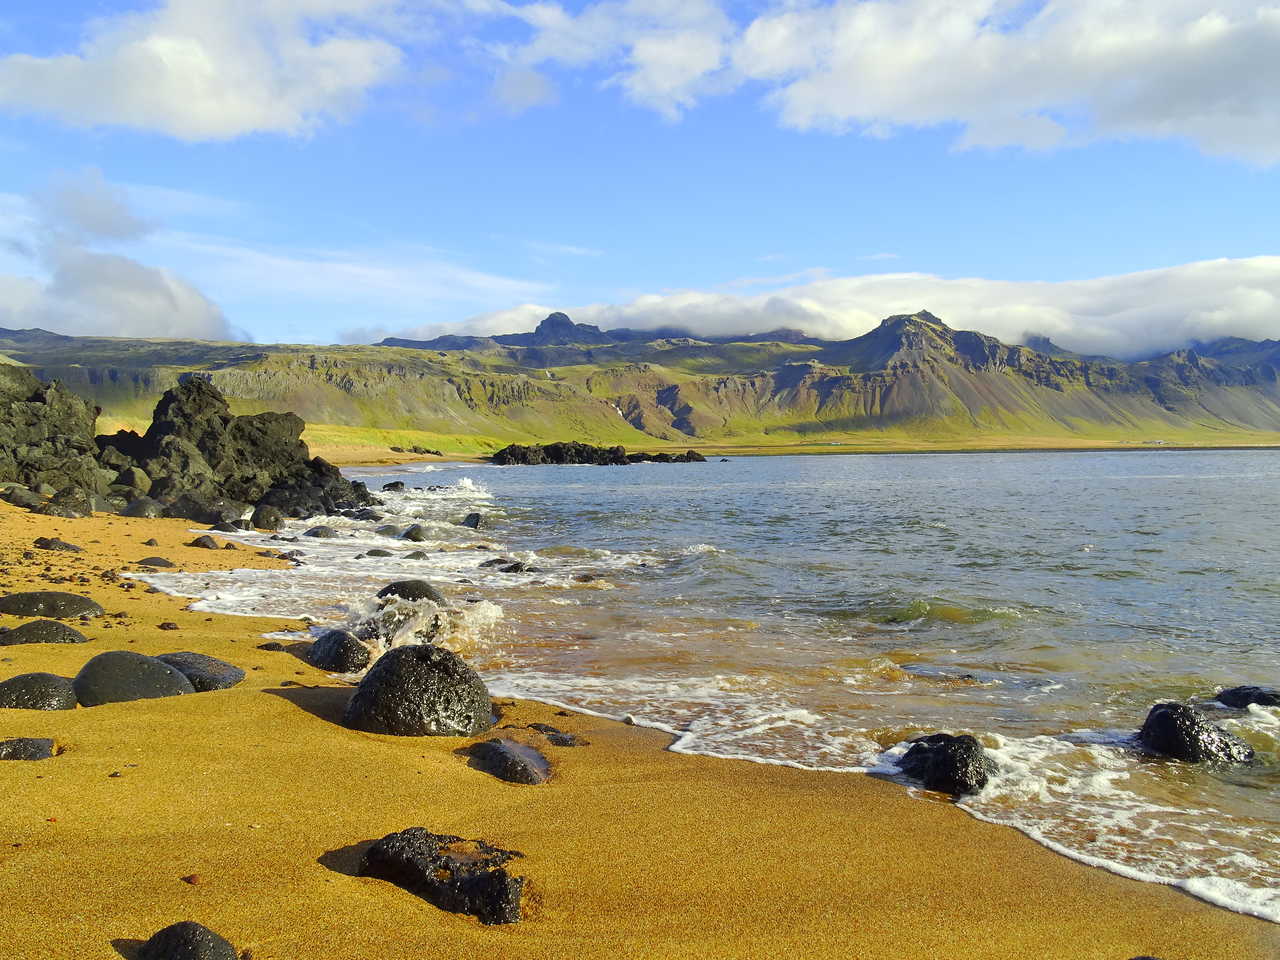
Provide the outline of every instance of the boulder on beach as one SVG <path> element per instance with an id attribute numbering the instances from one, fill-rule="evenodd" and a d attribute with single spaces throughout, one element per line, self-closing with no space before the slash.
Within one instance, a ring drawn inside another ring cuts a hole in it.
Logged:
<path id="1" fill-rule="evenodd" d="M 39 738 L 25 738 L 0 739 L 0 760 L 35 761 L 52 758 L 54 754 L 55 743 L 53 739 Z"/>
<path id="2" fill-rule="evenodd" d="M 13 482 L 31 490 L 39 486 L 49 486 L 58 491 L 72 485 L 96 494 L 104 485 L 95 455 L 94 428 L 97 412 L 93 405 L 57 383 L 42 384 L 26 367 L 0 363 L 0 482 Z"/>
<path id="3" fill-rule="evenodd" d="M 523 877 L 512 876 L 504 867 L 508 862 L 523 855 L 517 851 L 504 850 L 481 841 L 431 833 L 424 827 L 413 827 L 383 837 L 365 853 L 358 871 L 359 875 L 386 880 L 403 888 L 446 911 L 472 915 L 485 924 L 515 923 L 521 919 L 521 899 L 525 882 Z"/>
<path id="4" fill-rule="evenodd" d="M 156 500 L 146 496 L 131 500 L 121 513 L 122 517 L 154 519 L 163 517 L 165 512 L 165 505 Z"/>
<path id="5" fill-rule="evenodd" d="M 155 568 L 171 568 L 176 567 L 174 563 L 165 558 L 153 556 L 147 557 L 137 561 L 137 565 L 142 566 L 147 566 Z"/>
<path id="6" fill-rule="evenodd" d="M 43 502 L 40 496 L 23 486 L 13 486 L 8 488 L 0 498 L 11 505 L 26 509 L 32 509 L 39 506 Z"/>
<path id="7" fill-rule="evenodd" d="M 1280 690 L 1270 688 L 1254 686 L 1239 686 L 1220 691 L 1216 696 L 1217 701 L 1227 706 L 1240 709 L 1246 708 L 1250 705 L 1269 706 L 1280 706 Z"/>
<path id="8" fill-rule="evenodd" d="M 342 720 L 343 725 L 366 732 L 407 736 L 472 736 L 487 730 L 492 724 L 491 703 L 484 682 L 458 655 L 442 647 L 427 645 L 396 647 L 381 656 L 361 681 L 348 704 Z"/>
<path id="9" fill-rule="evenodd" d="M 202 524 L 230 524 L 241 517 L 248 508 L 248 504 L 226 498 L 215 493 L 201 493 L 181 492 L 165 507 L 164 516 L 171 518 L 187 519 Z M 232 526 L 233 531 L 240 528 Z"/>
<path id="10" fill-rule="evenodd" d="M 57 591 L 31 591 L 11 594 L 0 597 L 0 613 L 25 617 L 42 617 L 56 619 L 71 619 L 81 617 L 94 617 L 103 615 L 105 611 L 96 601 L 74 594 Z"/>
<path id="11" fill-rule="evenodd" d="M 50 551 L 83 553 L 83 548 L 57 538 L 37 537 L 33 543 L 34 548 Z"/>
<path id="12" fill-rule="evenodd" d="M 554 746 L 561 747 L 575 747 L 588 745 L 586 741 L 573 734 L 565 732 L 551 725 L 543 723 L 533 723 L 528 725 L 529 729 L 539 732 Z"/>
<path id="13" fill-rule="evenodd" d="M 38 672 L 18 675 L 0 683 L 0 708 L 36 710 L 67 710 L 75 708 L 77 701 L 71 680 L 54 674 Z"/>
<path id="14" fill-rule="evenodd" d="M 47 643 L 88 643 L 88 638 L 70 626 L 54 620 L 35 620 L 20 625 L 0 635 L 0 646 Z"/>
<path id="15" fill-rule="evenodd" d="M 207 655 L 186 651 L 156 655 L 157 659 L 175 668 L 185 676 L 197 693 L 231 688 L 244 680 L 246 674 L 243 669 L 227 662 Z"/>
<path id="16" fill-rule="evenodd" d="M 253 528 L 271 531 L 279 530 L 284 524 L 286 516 L 277 508 L 270 505 L 258 505 L 251 515 L 250 522 Z"/>
<path id="17" fill-rule="evenodd" d="M 913 740 L 911 748 L 896 762 L 903 773 L 921 781 L 925 788 L 958 796 L 979 792 L 996 771 L 996 765 L 986 754 L 981 744 L 971 735 L 954 736 L 940 733 Z"/>
<path id="18" fill-rule="evenodd" d="M 502 780 L 516 784 L 535 785 L 546 782 L 550 777 L 550 765 L 546 758 L 534 747 L 506 738 L 496 738 L 471 745 L 467 750 L 473 766 Z"/>
<path id="19" fill-rule="evenodd" d="M 224 938 L 207 927 L 192 921 L 183 921 L 172 925 L 157 932 L 138 949 L 135 960 L 238 960 L 239 955 L 234 947 Z"/>
<path id="20" fill-rule="evenodd" d="M 216 550 L 221 548 L 217 540 L 208 534 L 204 534 L 199 536 L 187 544 L 188 547 Z"/>
<path id="21" fill-rule="evenodd" d="M 1254 750 L 1244 741 L 1211 723 L 1189 705 L 1176 702 L 1162 702 L 1152 707 L 1137 735 L 1138 742 L 1148 750 L 1161 755 L 1188 762 L 1241 763 L 1252 761 Z"/>
<path id="22" fill-rule="evenodd" d="M 372 654 L 369 648 L 352 634 L 341 630 L 329 630 L 322 634 L 313 642 L 306 655 L 307 662 L 319 669 L 339 673 L 355 673 L 368 666 L 372 658 Z"/>
<path id="23" fill-rule="evenodd" d="M 338 538 L 339 532 L 331 526 L 320 525 L 311 528 L 304 532 L 303 536 L 314 538 L 325 539 Z"/>
<path id="24" fill-rule="evenodd" d="M 428 582 L 416 579 L 399 581 L 389 584 L 378 591 L 377 597 L 381 599 L 395 598 L 411 601 L 428 600 L 439 605 L 444 605 L 448 603 L 442 593 Z"/>
<path id="25" fill-rule="evenodd" d="M 73 680 L 75 695 L 81 705 L 90 707 L 111 703 L 166 697 L 194 693 L 195 687 L 180 670 L 162 660 L 128 651 L 109 651 L 95 656 L 84 665 Z"/>

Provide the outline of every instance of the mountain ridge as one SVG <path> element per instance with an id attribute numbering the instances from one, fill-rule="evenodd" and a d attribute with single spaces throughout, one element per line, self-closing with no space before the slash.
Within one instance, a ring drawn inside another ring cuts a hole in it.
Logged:
<path id="1" fill-rule="evenodd" d="M 451 337 L 363 346 L 272 345 L 62 336 L 39 330 L 0 330 L 0 353 L 65 383 L 123 421 L 145 409 L 183 372 L 202 371 L 241 412 L 286 408 L 300 413 L 309 422 L 373 435 L 406 430 L 432 440 L 427 446 L 482 451 L 512 442 L 565 439 L 627 444 L 747 443 L 760 445 L 831 442 L 873 443 L 888 436 L 965 443 L 976 437 L 1075 442 L 1091 437 L 1140 443 L 1180 437 L 1205 442 L 1230 435 L 1256 442 L 1280 442 L 1280 341 L 1216 340 L 1137 362 L 1043 350 L 952 327 L 924 310 L 887 317 L 861 337 L 831 342 L 788 330 L 737 338 L 654 336 L 682 331 L 604 331 L 555 312 L 530 333 L 483 338 Z"/>

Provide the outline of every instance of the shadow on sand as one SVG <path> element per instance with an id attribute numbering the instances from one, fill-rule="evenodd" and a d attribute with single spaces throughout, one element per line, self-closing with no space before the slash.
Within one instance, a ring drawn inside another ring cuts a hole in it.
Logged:
<path id="1" fill-rule="evenodd" d="M 303 710 L 322 719 L 336 724 L 340 722 L 348 702 L 356 689 L 350 686 L 304 686 L 298 685 L 267 689 L 263 692 L 288 701 Z"/>

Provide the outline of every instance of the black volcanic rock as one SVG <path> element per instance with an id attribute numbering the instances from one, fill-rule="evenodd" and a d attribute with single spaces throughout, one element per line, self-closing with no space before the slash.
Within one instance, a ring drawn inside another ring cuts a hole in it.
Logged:
<path id="1" fill-rule="evenodd" d="M 523 856 L 519 852 L 500 849 L 483 841 L 467 840 L 455 836 L 434 834 L 421 827 L 414 827 L 382 837 L 363 856 L 358 875 L 386 880 L 419 896 L 443 910 L 472 915 L 485 924 L 515 923 L 520 920 L 524 878 L 511 876 L 504 867 L 510 860 Z"/>
<path id="2" fill-rule="evenodd" d="M 911 747 L 897 762 L 901 770 L 908 776 L 921 780 L 926 788 L 958 796 L 977 792 L 982 789 L 996 770 L 995 764 L 986 754 L 980 743 L 971 735 L 954 736 L 940 733 L 914 740 Z"/>
<path id="3" fill-rule="evenodd" d="M 57 383 L 42 384 L 26 368 L 9 364 L 0 364 L 0 482 L 11 481 L 32 489 L 43 484 L 59 490 L 72 486 L 94 495 L 105 489 L 106 483 L 95 458 L 97 451 L 93 436 L 97 409 Z"/>
<path id="4" fill-rule="evenodd" d="M 322 634 L 313 642 L 306 655 L 307 662 L 319 669 L 340 673 L 355 673 L 368 666 L 372 658 L 372 653 L 367 646 L 350 633 L 340 630 L 331 630 Z"/>
<path id="5" fill-rule="evenodd" d="M 443 594 L 436 588 L 426 581 L 422 580 L 405 580 L 393 582 L 378 591 L 377 597 L 384 600 L 394 598 L 411 601 L 418 601 L 427 600 L 439 605 L 445 605 L 447 601 Z"/>
<path id="6" fill-rule="evenodd" d="M 152 479 L 150 496 L 166 501 L 170 514 L 208 523 L 237 521 L 251 503 L 274 507 L 286 515 L 300 517 L 335 511 L 340 505 L 363 506 L 371 502 L 367 489 L 344 479 L 336 468 L 319 458 L 312 458 L 300 437 L 305 424 L 295 414 L 278 412 L 234 417 L 220 392 L 205 378 L 189 374 L 160 398 L 145 436 L 125 431 L 96 438 L 101 461 L 123 470 L 136 465 Z"/>
<path id="7" fill-rule="evenodd" d="M 55 620 L 36 620 L 21 624 L 15 628 L 0 634 L 0 646 L 7 646 L 27 644 L 68 643 L 86 643 L 89 639 L 73 628 Z"/>
<path id="8" fill-rule="evenodd" d="M 149 497 L 140 497 L 128 503 L 121 515 L 133 518 L 144 518 L 153 519 L 163 517 L 165 513 L 165 505 Z"/>
<path id="9" fill-rule="evenodd" d="M 545 783 L 550 778 L 550 766 L 545 757 L 533 747 L 505 738 L 496 738 L 471 745 L 467 751 L 472 760 L 472 766 L 507 782 L 529 785 Z"/>
<path id="10" fill-rule="evenodd" d="M 55 619 L 69 619 L 81 617 L 95 617 L 103 615 L 105 611 L 96 601 L 74 594 L 56 591 L 33 591 L 11 594 L 0 597 L 0 613 L 26 617 L 41 617 Z"/>
<path id="11" fill-rule="evenodd" d="M 1280 690 L 1254 686 L 1240 686 L 1220 691 L 1216 696 L 1217 700 L 1227 706 L 1242 709 L 1252 704 L 1264 706 L 1280 706 Z"/>
<path id="12" fill-rule="evenodd" d="M 250 519 L 252 527 L 262 530 L 275 531 L 283 527 L 285 519 L 284 514 L 277 507 L 266 504 L 256 507 Z"/>
<path id="13" fill-rule="evenodd" d="M 157 655 L 157 659 L 175 668 L 185 676 L 197 693 L 231 688 L 244 680 L 246 673 L 242 668 L 210 656 L 194 652 L 185 651 Z"/>
<path id="14" fill-rule="evenodd" d="M 343 725 L 368 732 L 406 736 L 472 736 L 488 729 L 492 722 L 490 699 L 483 681 L 458 655 L 442 647 L 427 645 L 395 647 L 380 657 L 362 680 L 348 704 L 342 720 Z"/>
<path id="15" fill-rule="evenodd" d="M 166 697 L 194 693 L 195 687 L 180 670 L 161 660 L 128 651 L 110 651 L 95 656 L 83 666 L 73 681 L 76 698 L 82 706 L 90 707 L 111 703 Z"/>
<path id="16" fill-rule="evenodd" d="M 38 549 L 61 552 L 83 552 L 83 548 L 57 538 L 50 538 L 40 537 L 35 539 L 33 546 Z"/>
<path id="17" fill-rule="evenodd" d="M 0 760 L 29 761 L 35 761 L 53 758 L 55 743 L 52 739 L 40 738 L 14 738 L 0 741 Z"/>
<path id="18" fill-rule="evenodd" d="M 136 955 L 136 960 L 238 960 L 239 956 L 235 948 L 223 937 L 201 924 L 191 921 L 183 921 L 172 925 L 157 932 L 140 947 Z"/>
<path id="19" fill-rule="evenodd" d="M 28 673 L 13 677 L 0 683 L 0 709 L 67 710 L 76 708 L 77 701 L 71 679 L 48 673 Z"/>
<path id="20" fill-rule="evenodd" d="M 595 446 L 574 441 L 564 441 L 542 445 L 529 445 L 511 444 L 495 452 L 490 459 L 495 465 L 626 465 L 645 462 L 674 463 L 706 462 L 706 458 L 696 451 L 690 450 L 682 454 L 660 454 L 638 453 L 627 454 L 622 446 L 609 447 Z"/>
<path id="21" fill-rule="evenodd" d="M 1166 702 L 1153 705 L 1137 735 L 1138 742 L 1150 751 L 1176 759 L 1191 762 L 1244 763 L 1253 759 L 1254 751 L 1247 743 L 1211 723 L 1189 705 L 1175 702 Z"/>

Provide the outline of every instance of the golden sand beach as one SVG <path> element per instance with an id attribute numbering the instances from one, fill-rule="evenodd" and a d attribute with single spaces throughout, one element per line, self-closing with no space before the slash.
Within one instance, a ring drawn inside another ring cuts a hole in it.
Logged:
<path id="1" fill-rule="evenodd" d="M 0 594 L 31 589 L 67 590 L 98 599 L 109 615 L 81 624 L 89 644 L 0 646 L 0 680 L 36 670 L 71 676 L 93 655 L 118 648 L 153 654 L 187 649 L 224 659 L 249 671 L 246 681 L 229 690 L 63 711 L 0 710 L 0 737 L 53 737 L 61 752 L 50 760 L 0 762 L 0 951 L 7 960 L 126 958 L 154 931 L 180 920 L 196 920 L 221 933 L 251 960 L 407 960 L 411 958 L 947 958 L 951 960 L 1120 960 L 1145 954 L 1167 960 L 1272 960 L 1280 955 L 1280 927 L 1210 906 L 1171 888 L 1135 882 L 1062 858 L 1014 831 L 978 822 L 942 799 L 922 797 L 879 779 L 673 754 L 666 735 L 532 703 L 504 703 L 504 723 L 550 722 L 589 741 L 587 746 L 550 749 L 554 778 L 541 786 L 513 786 L 471 767 L 456 751 L 471 741 L 455 738 L 398 738 L 350 731 L 336 722 L 351 689 L 287 652 L 258 650 L 264 632 L 299 627 L 296 621 L 215 616 L 187 610 L 188 602 L 110 578 L 145 556 L 163 555 L 185 570 L 280 564 L 247 550 L 220 552 L 190 548 L 190 522 L 109 517 L 62 521 L 0 505 Z M 368 841 L 411 826 L 488 841 L 524 853 L 513 870 L 529 879 L 524 922 L 496 927 L 443 911 L 389 883 L 353 875 Z M 85 548 L 74 554 L 30 549 L 36 536 L 57 536 Z"/>

